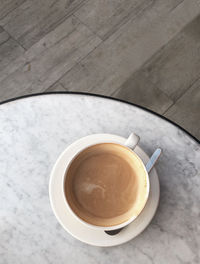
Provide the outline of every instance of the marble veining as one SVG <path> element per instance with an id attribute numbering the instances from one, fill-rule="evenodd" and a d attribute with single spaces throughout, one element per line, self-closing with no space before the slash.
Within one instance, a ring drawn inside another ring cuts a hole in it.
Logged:
<path id="1" fill-rule="evenodd" d="M 175 264 L 186 263 L 200 263 L 200 225 L 199 221 L 200 209 L 200 145 L 181 130 L 168 122 L 150 113 L 133 106 L 103 98 L 82 95 L 56 94 L 31 97 L 11 102 L 0 106 L 0 239 L 0 263 L 31 263 L 95 263 L 99 264 L 108 263 L 119 263 L 150 264 L 171 263 Z M 125 244 L 111 248 L 103 248 L 93 247 L 82 243 L 70 236 L 58 223 L 50 207 L 48 192 L 49 175 L 52 167 L 60 153 L 71 143 L 81 137 L 94 133 L 112 133 L 126 137 L 133 131 L 141 136 L 140 146 L 150 155 L 158 147 L 163 148 L 163 153 L 156 167 L 159 175 L 161 187 L 161 196 L 159 208 L 152 222 L 144 232 L 133 240 Z"/>

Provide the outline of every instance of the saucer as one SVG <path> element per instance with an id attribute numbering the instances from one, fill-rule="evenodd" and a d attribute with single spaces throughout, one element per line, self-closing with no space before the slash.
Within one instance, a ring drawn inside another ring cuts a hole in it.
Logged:
<path id="1" fill-rule="evenodd" d="M 124 144 L 127 138 L 109 134 L 92 134 L 94 135 L 87 136 L 78 140 L 73 143 L 61 154 L 53 168 L 51 173 L 49 187 L 49 193 L 51 206 L 58 221 L 67 232 L 77 239 L 91 245 L 103 247 L 115 246 L 129 241 L 141 233 L 150 223 L 157 209 L 159 201 L 160 192 L 159 179 L 154 167 L 150 173 L 150 190 L 149 197 L 144 209 L 136 219 L 119 233 L 115 235 L 111 236 L 100 230 L 96 230 L 83 224 L 71 214 L 65 203 L 62 193 L 62 177 L 67 165 L 73 156 L 80 151 L 80 148 L 84 148 L 92 144 L 104 142 L 110 142 Z M 148 162 L 149 158 L 145 152 L 137 145 L 134 150 L 144 163 L 145 164 Z"/>

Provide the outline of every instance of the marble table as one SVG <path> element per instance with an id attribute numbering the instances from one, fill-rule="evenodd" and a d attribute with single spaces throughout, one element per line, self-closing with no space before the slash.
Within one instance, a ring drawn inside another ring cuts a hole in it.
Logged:
<path id="1" fill-rule="evenodd" d="M 158 264 L 169 263 L 177 264 L 184 263 L 200 263 L 200 147 L 198 142 L 183 130 L 158 116 L 139 107 L 111 99 L 81 94 L 57 94 L 50 94 L 26 97 L 0 105 L 0 263 L 17 263 L 21 264 L 42 263 L 77 263 L 95 263 L 99 264 L 110 263 Z M 102 248 L 90 246 L 79 241 L 70 236 L 60 225 L 57 221 L 50 206 L 48 192 L 49 175 L 53 165 L 61 152 L 71 143 L 81 137 L 94 133 L 112 133 L 127 137 L 133 131 L 141 136 L 140 146 L 150 155 L 157 146 L 163 148 L 163 154 L 157 165 L 161 188 L 161 194 L 159 208 L 153 220 L 146 230 L 136 238 L 125 244 L 110 248 Z"/>

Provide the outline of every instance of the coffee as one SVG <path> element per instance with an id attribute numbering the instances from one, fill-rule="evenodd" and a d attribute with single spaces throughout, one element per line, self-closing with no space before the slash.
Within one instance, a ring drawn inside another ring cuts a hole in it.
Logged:
<path id="1" fill-rule="evenodd" d="M 65 191 L 65 195 L 69 205 L 76 215 L 86 222 L 98 226 L 111 226 L 121 224 L 134 216 L 136 217 L 142 210 L 146 202 L 148 194 L 146 177 L 147 175 L 144 166 L 138 157 L 129 149 L 118 144 L 110 143 L 102 143 L 87 148 L 77 155 L 70 165 L 66 173 L 64 187 Z"/>

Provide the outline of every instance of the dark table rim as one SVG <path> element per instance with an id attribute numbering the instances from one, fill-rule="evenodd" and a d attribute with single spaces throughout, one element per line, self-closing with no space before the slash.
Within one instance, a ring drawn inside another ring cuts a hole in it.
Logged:
<path id="1" fill-rule="evenodd" d="M 56 91 L 54 92 L 46 92 L 30 94 L 25 95 L 12 98 L 5 100 L 0 102 L 0 105 L 4 104 L 18 100 L 30 97 L 41 96 L 45 95 L 58 94 L 66 94 L 83 95 L 97 97 L 98 97 L 115 101 L 131 105 L 137 107 L 146 111 L 157 116 L 162 119 L 172 124 L 177 127 L 183 131 L 194 140 L 198 143 L 200 143 L 200 141 L 194 136 L 185 129 L 179 125 L 165 117 L 145 107 L 123 100 L 111 97 L 112 96 L 107 96 L 103 95 L 90 93 L 85 92 L 81 92 L 63 91 Z"/>

